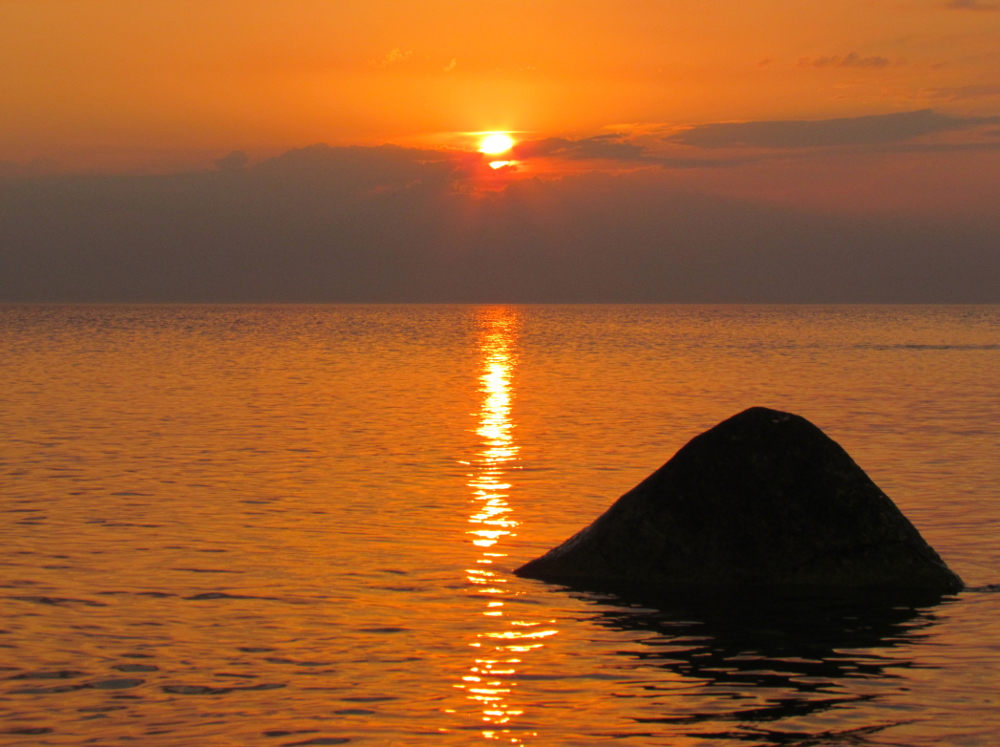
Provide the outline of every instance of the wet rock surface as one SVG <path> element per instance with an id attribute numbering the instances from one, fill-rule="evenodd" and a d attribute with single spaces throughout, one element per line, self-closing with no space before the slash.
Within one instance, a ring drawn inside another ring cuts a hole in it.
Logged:
<path id="1" fill-rule="evenodd" d="M 691 440 L 662 467 L 622 497 L 595 522 L 563 544 L 516 570 L 517 575 L 578 586 L 613 583 L 656 586 L 813 587 L 922 589 L 945 593 L 961 591 L 963 584 L 888 497 L 838 444 L 803 417 L 756 406 L 740 413 Z"/>

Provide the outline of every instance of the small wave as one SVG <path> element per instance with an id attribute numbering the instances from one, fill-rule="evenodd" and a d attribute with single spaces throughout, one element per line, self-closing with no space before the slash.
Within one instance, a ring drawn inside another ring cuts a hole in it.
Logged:
<path id="1" fill-rule="evenodd" d="M 169 570 L 178 571 L 183 571 L 197 573 L 208 573 L 237 574 L 245 573 L 242 571 L 219 569 L 205 569 L 185 567 L 169 568 Z"/>
<path id="2" fill-rule="evenodd" d="M 554 675 L 542 674 L 517 674 L 510 676 L 510 679 L 526 681 L 551 681 L 584 680 L 625 681 L 627 677 L 594 673 L 591 674 Z"/>
<path id="3" fill-rule="evenodd" d="M 79 599 L 41 596 L 12 596 L 8 598 L 22 601 L 53 606 L 58 606 L 64 604 L 80 604 L 93 607 L 106 607 L 107 605 L 103 603 L 90 600 L 83 600 Z"/>
<path id="4" fill-rule="evenodd" d="M 130 673 L 147 672 L 158 671 L 160 668 L 154 665 L 138 664 L 120 664 L 112 667 L 112 668 L 122 672 Z"/>
<path id="5" fill-rule="evenodd" d="M 25 672 L 8 678 L 14 680 L 37 679 L 67 679 L 85 675 L 87 673 L 77 670 L 54 670 L 50 671 Z"/>
<path id="6" fill-rule="evenodd" d="M 996 350 L 1000 349 L 1000 344 L 969 344 L 965 345 L 961 344 L 860 344 L 855 346 L 856 349 L 885 350 L 932 350 L 936 351 L 949 350 L 969 351 L 982 350 Z"/>
<path id="7" fill-rule="evenodd" d="M 199 685 L 168 685 L 162 687 L 163 692 L 172 694 L 191 695 L 222 695 L 238 691 L 240 692 L 270 690 L 284 688 L 286 685 L 282 683 L 261 683 L 263 684 L 243 687 L 238 686 L 234 687 L 215 687 Z"/>
<path id="8" fill-rule="evenodd" d="M 248 595 L 231 594 L 220 592 L 207 592 L 188 597 L 184 597 L 185 600 L 194 601 L 203 601 L 225 599 L 246 599 L 276 601 L 285 601 L 275 597 L 268 597 Z"/>
<path id="9" fill-rule="evenodd" d="M 12 694 L 54 694 L 77 691 L 86 689 L 113 690 L 129 689 L 144 684 L 145 680 L 136 678 L 117 678 L 86 683 L 60 685 L 49 687 L 33 687 L 21 688 L 9 691 Z"/>

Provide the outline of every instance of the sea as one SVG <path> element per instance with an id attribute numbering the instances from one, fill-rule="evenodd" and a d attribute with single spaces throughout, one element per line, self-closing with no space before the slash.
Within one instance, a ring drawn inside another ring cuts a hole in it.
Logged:
<path id="1" fill-rule="evenodd" d="M 296 745 L 657 745 L 687 746 L 1000 745 L 1000 306 L 384 305 L 0 305 L 0 743 L 6 745 L 287 746 Z M 693 437 L 751 405 L 802 414 L 838 442 L 890 497 L 969 587 L 960 594 L 934 598 L 815 599 L 809 603 L 705 593 L 630 594 L 565 587 L 517 577 L 513 570 L 582 529 Z"/>

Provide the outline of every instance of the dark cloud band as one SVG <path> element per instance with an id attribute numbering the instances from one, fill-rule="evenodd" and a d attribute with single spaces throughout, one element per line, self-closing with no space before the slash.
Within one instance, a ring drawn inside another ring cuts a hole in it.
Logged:
<path id="1" fill-rule="evenodd" d="M 560 138 L 548 138 L 523 141 L 514 146 L 513 153 L 515 157 L 522 160 L 541 157 L 554 157 L 570 160 L 595 160 L 640 161 L 648 160 L 643 147 L 623 140 L 623 136 L 619 134 L 610 134 L 575 140 Z"/>
<path id="2" fill-rule="evenodd" d="M 786 208 L 681 191 L 663 169 L 637 169 L 615 176 L 593 171 L 561 178 L 515 180 L 500 192 L 476 193 L 467 175 L 483 172 L 482 155 L 399 148 L 337 148 L 312 145 L 251 166 L 238 154 L 220 160 L 218 170 L 165 176 L 45 176 L 0 178 L 0 302 L 26 301 L 657 302 L 1000 302 L 1000 226 L 994 216 L 978 222 L 870 216 Z M 535 153 L 607 153 L 600 139 L 578 146 L 571 141 L 549 142 Z"/>
<path id="3" fill-rule="evenodd" d="M 832 146 L 855 146 L 903 142 L 922 136 L 938 133 L 1000 123 L 1000 117 L 953 117 L 927 109 L 911 112 L 809 121 L 805 120 L 735 122 L 697 125 L 666 137 L 667 142 L 705 148 L 746 147 L 769 148 L 802 148 Z"/>

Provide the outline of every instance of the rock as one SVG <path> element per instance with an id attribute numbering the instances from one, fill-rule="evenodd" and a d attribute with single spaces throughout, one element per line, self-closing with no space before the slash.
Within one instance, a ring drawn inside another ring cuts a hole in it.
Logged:
<path id="1" fill-rule="evenodd" d="M 577 586 L 623 583 L 641 586 L 733 587 L 813 587 L 921 589 L 943 593 L 959 592 L 964 585 L 895 505 L 839 445 L 803 417 L 756 406 L 738 414 L 691 440 L 668 462 L 616 502 L 592 524 L 561 545 L 516 570 L 516 575 Z"/>

